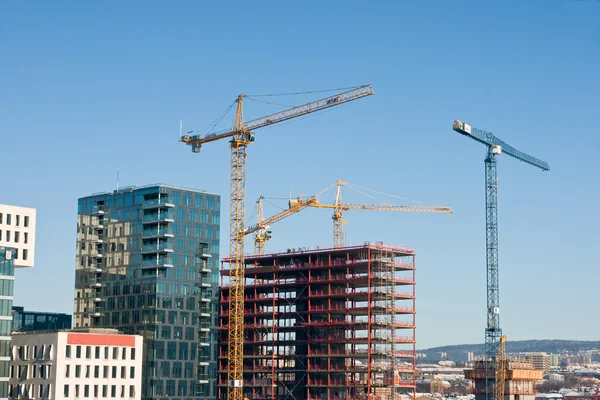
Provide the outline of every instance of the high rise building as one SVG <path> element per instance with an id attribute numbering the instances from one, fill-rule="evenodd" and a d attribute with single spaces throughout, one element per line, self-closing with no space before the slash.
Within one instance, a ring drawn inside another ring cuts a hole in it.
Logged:
<path id="1" fill-rule="evenodd" d="M 55 313 L 31 311 L 26 311 L 24 307 L 14 306 L 12 307 L 13 323 L 12 331 L 15 332 L 34 331 L 49 330 L 61 330 L 70 329 L 72 324 L 72 316 L 64 313 Z"/>
<path id="2" fill-rule="evenodd" d="M 79 199 L 78 206 L 74 327 L 104 327 L 117 328 L 127 334 L 139 334 L 145 337 L 144 371 L 142 379 L 142 399 L 188 399 L 197 398 L 216 399 L 216 343 L 220 210 L 220 197 L 206 192 L 160 184 L 139 187 L 125 187 L 110 193 L 100 193 Z"/>
<path id="3" fill-rule="evenodd" d="M 12 326 L 12 313 L 14 282 L 14 268 L 34 267 L 36 213 L 36 209 L 4 205 L 0 205 L 0 338 L 0 400 L 8 399 L 9 393 L 9 376 L 10 346 Z"/>

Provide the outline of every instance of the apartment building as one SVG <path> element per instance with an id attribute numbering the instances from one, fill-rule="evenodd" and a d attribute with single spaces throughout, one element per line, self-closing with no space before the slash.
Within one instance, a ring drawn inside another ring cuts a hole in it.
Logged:
<path id="1" fill-rule="evenodd" d="M 9 389 L 11 399 L 118 399 L 141 400 L 143 340 L 141 336 L 127 335 L 120 334 L 117 330 L 107 329 L 88 329 L 84 330 L 42 333 L 36 332 L 15 333 L 12 340 Z"/>
<path id="2" fill-rule="evenodd" d="M 10 348 L 12 325 L 12 313 L 14 286 L 14 268 L 34 267 L 36 213 L 35 209 L 0 204 L 0 400 L 8 399 Z"/>
<path id="3" fill-rule="evenodd" d="M 12 254 L 14 261 L 14 267 L 18 268 L 25 267 L 33 267 L 34 263 L 35 235 L 36 209 L 6 205 L 0 204 L 0 247 L 8 247 L 13 249 Z"/>
<path id="4" fill-rule="evenodd" d="M 79 199 L 77 223 L 76 277 L 74 307 L 74 327 L 99 327 L 116 328 L 127 334 L 139 334 L 145 338 L 144 376 L 142 382 L 142 395 L 144 399 L 185 400 L 197 398 L 216 399 L 217 319 L 217 293 L 219 249 L 220 197 L 201 191 L 160 184 L 138 187 L 124 187 L 112 192 L 99 193 Z"/>

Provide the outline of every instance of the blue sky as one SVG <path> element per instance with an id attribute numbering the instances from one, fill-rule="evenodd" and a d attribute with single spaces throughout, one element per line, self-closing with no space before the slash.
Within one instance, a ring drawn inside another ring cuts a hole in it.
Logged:
<path id="1" fill-rule="evenodd" d="M 546 173 L 507 157 L 499 158 L 499 218 L 502 327 L 510 340 L 542 338 L 596 339 L 600 323 L 595 320 L 598 268 L 598 223 L 600 137 L 596 125 L 600 100 L 600 1 L 527 1 L 486 2 L 465 1 L 382 2 L 332 1 L 236 3 L 198 2 L 0 2 L 0 132 L 2 155 L 0 202 L 38 208 L 36 267 L 17 271 L 15 303 L 36 310 L 72 312 L 77 197 L 114 188 L 118 170 L 121 186 L 161 182 L 204 189 L 222 195 L 222 209 L 228 210 L 228 148 L 225 142 L 206 145 L 199 156 L 177 141 L 181 116 L 186 129 L 200 129 L 215 119 L 241 93 L 277 93 L 327 89 L 372 83 L 376 94 L 338 109 L 256 132 L 257 142 L 248 149 L 248 215 L 260 194 L 275 197 L 316 193 L 337 179 L 430 204 L 451 205 L 454 215 L 357 212 L 347 214 L 346 243 L 353 244 L 374 240 L 415 248 L 418 255 L 418 347 L 483 342 L 485 321 L 484 146 L 451 131 L 452 120 L 459 119 L 492 132 L 511 145 L 550 163 L 552 170 Z M 269 250 L 332 244 L 330 212 L 310 209 L 274 226 Z M 247 120 L 281 108 L 247 101 L 244 108 Z M 347 191 L 347 201 L 370 202 L 369 198 Z M 307 98 L 285 97 L 280 102 L 296 105 Z M 223 214 L 222 239 L 228 236 L 228 217 Z M 269 205 L 267 215 L 279 211 Z M 283 208 L 286 201 L 272 200 Z"/>

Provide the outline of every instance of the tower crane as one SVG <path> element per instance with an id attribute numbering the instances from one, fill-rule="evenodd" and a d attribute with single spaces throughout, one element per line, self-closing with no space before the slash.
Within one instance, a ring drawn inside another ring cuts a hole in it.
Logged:
<path id="1" fill-rule="evenodd" d="M 493 383 L 491 378 L 497 369 L 497 359 L 498 349 L 502 336 L 502 331 L 500 327 L 499 310 L 498 246 L 497 194 L 497 179 L 496 156 L 503 153 L 545 171 L 549 171 L 550 167 L 547 163 L 531 156 L 512 147 L 489 132 L 475 128 L 456 119 L 453 124 L 453 130 L 478 142 L 487 146 L 487 155 L 485 159 L 486 212 L 486 245 L 487 275 L 487 326 L 485 332 L 486 382 L 486 399 L 491 400 Z"/>
<path id="2" fill-rule="evenodd" d="M 334 204 L 327 204 L 316 202 L 309 204 L 308 207 L 333 209 L 333 238 L 334 248 L 343 247 L 344 243 L 343 224 L 345 221 L 342 213 L 352 210 L 371 210 L 390 211 L 413 212 L 446 213 L 453 213 L 452 208 L 443 206 L 405 206 L 386 204 L 361 204 L 343 203 L 341 199 L 341 187 L 349 184 L 343 180 L 339 180 L 333 185 L 337 185 L 336 196 Z M 296 201 L 290 201 L 290 206 L 295 206 L 299 203 Z"/>
<path id="3" fill-rule="evenodd" d="M 186 134 L 180 137 L 180 142 L 191 146 L 193 153 L 199 153 L 203 144 L 223 139 L 229 139 L 230 145 L 230 267 L 229 282 L 230 286 L 229 307 L 228 350 L 228 373 L 227 400 L 243 400 L 243 369 L 244 323 L 244 228 L 246 173 L 246 147 L 255 141 L 254 130 L 330 108 L 374 94 L 371 85 L 364 85 L 338 94 L 249 121 L 244 122 L 242 104 L 247 95 L 241 94 L 236 98 L 236 110 L 232 129 L 201 135 Z"/>

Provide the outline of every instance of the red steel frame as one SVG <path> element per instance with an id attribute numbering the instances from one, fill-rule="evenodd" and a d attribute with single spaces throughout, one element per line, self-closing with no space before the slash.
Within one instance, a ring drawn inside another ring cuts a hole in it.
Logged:
<path id="1" fill-rule="evenodd" d="M 290 250 L 285 253 L 246 257 L 244 376 L 244 396 L 250 399 L 295 400 L 348 400 L 359 399 L 392 400 L 403 394 L 415 393 L 416 381 L 416 326 L 415 253 L 409 249 L 368 243 L 361 246 L 298 251 Z M 228 288 L 224 279 L 228 274 L 229 260 L 224 259 L 221 274 L 218 374 L 218 398 L 225 398 L 227 384 L 227 360 Z"/>

